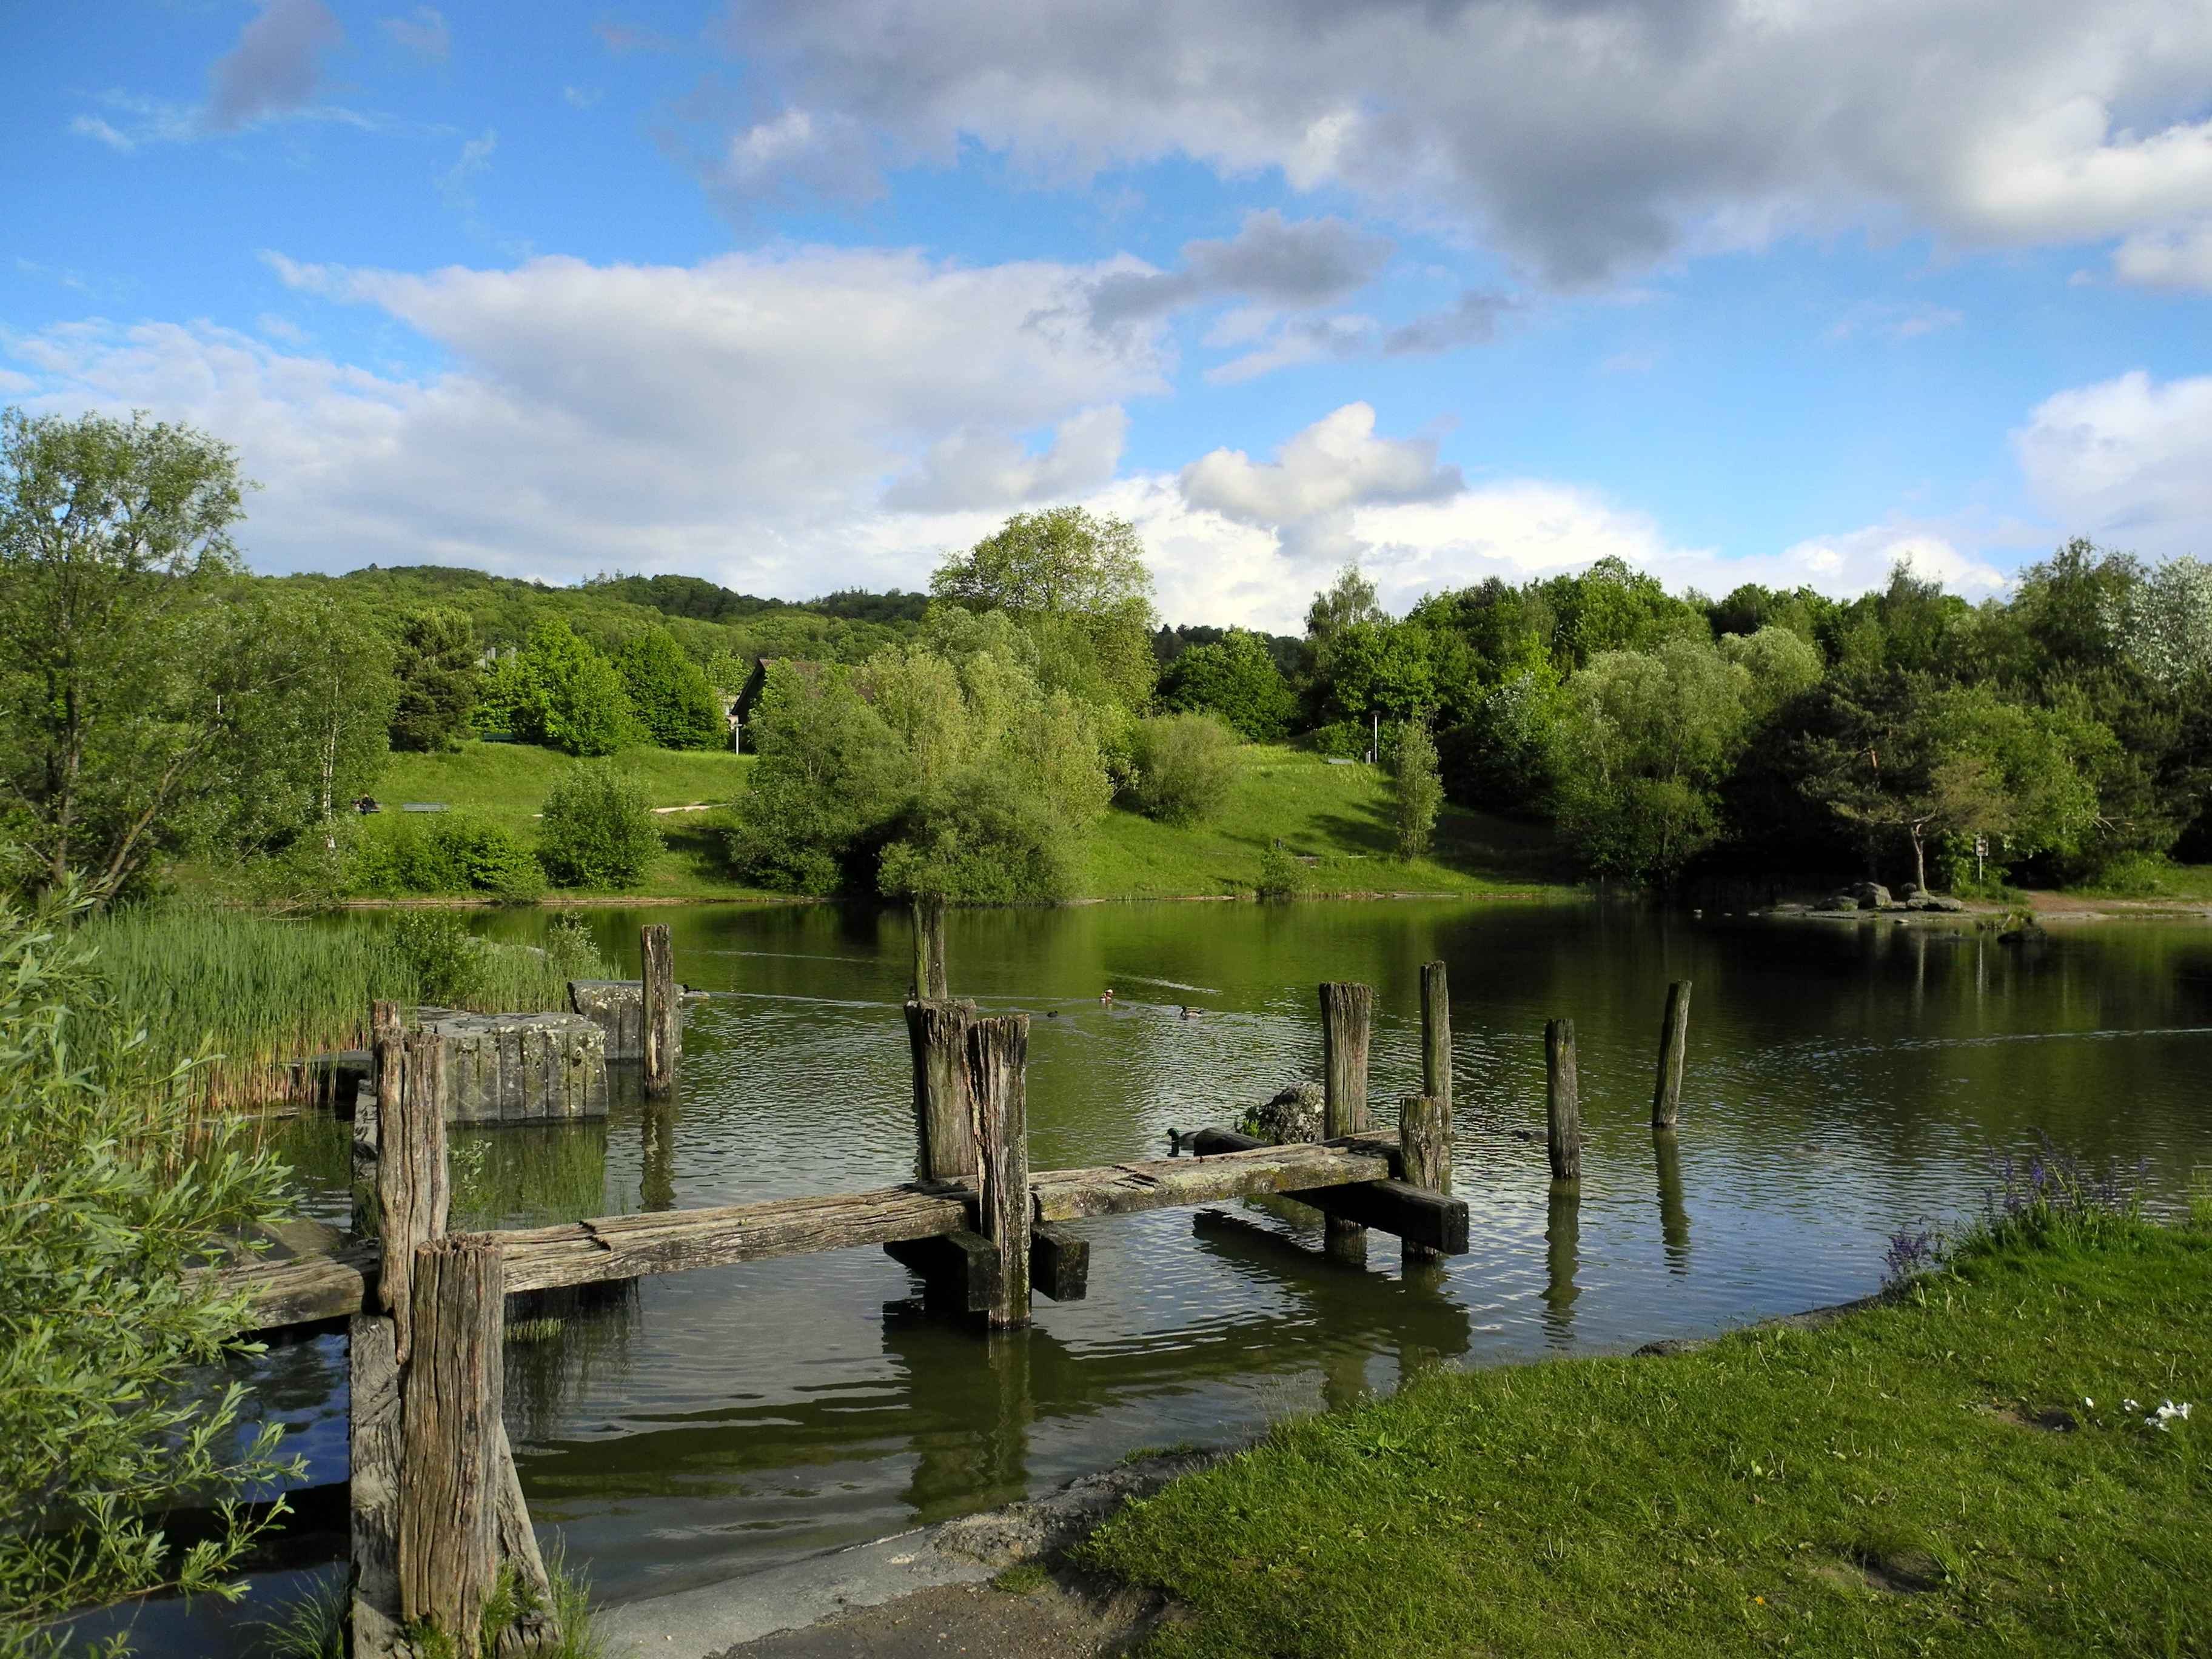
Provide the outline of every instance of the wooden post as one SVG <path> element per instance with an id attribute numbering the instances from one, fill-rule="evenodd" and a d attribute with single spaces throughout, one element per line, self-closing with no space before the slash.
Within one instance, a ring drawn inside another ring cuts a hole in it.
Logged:
<path id="1" fill-rule="evenodd" d="M 1453 1087 L 1453 1059 L 1447 970 L 1445 963 L 1438 959 L 1424 964 L 1421 979 L 1423 1095 L 1441 1103 L 1446 1125 L 1450 1121 Z"/>
<path id="2" fill-rule="evenodd" d="M 1029 1182 L 1024 1074 L 1029 1017 L 1014 1015 L 975 1019 L 965 1033 L 968 1090 L 980 1166 L 978 1231 L 996 1248 L 1000 1268 L 999 1297 L 987 1316 L 991 1326 L 1005 1329 L 1030 1322 L 1030 1251 L 1032 1209 Z"/>
<path id="3" fill-rule="evenodd" d="M 1656 1129 L 1674 1127 L 1678 1121 L 1686 1046 L 1686 1030 L 1692 988 L 1690 980 L 1672 981 L 1668 988 L 1662 1024 L 1657 1077 L 1652 1107 L 1652 1126 Z"/>
<path id="4" fill-rule="evenodd" d="M 1547 1070 L 1547 1149 L 1554 1181 L 1578 1182 L 1580 1174 L 1580 1142 L 1578 1113 L 1578 1085 L 1576 1063 L 1574 1027 L 1571 1019 L 1556 1018 L 1547 1024 L 1546 1047 Z"/>
<path id="5" fill-rule="evenodd" d="M 398 1527 L 400 1603 L 403 1620 L 447 1635 L 461 1659 L 477 1655 L 483 1603 L 495 1583 L 499 1556 L 498 1453 L 503 1444 L 501 1328 L 505 1294 L 501 1248 L 477 1236 L 460 1235 L 430 1240 L 414 1251 L 412 1292 L 407 1318 L 411 1353 L 404 1387 Z"/>
<path id="6" fill-rule="evenodd" d="M 1448 1102 L 1430 1095 L 1405 1097 L 1400 1107 L 1400 1141 L 1404 1181 L 1412 1186 L 1445 1194 L 1450 1192 L 1453 1137 L 1453 1127 Z M 1444 1261 L 1444 1252 L 1409 1241 L 1402 1243 L 1402 1259 L 1407 1264 Z"/>
<path id="7" fill-rule="evenodd" d="M 1323 1021 L 1324 1073 L 1324 1138 L 1335 1139 L 1371 1127 L 1367 1104 L 1367 1073 L 1372 1018 L 1372 990 L 1364 984 L 1326 981 L 1318 988 Z M 1331 1257 L 1349 1261 L 1364 1261 L 1365 1228 L 1331 1215 L 1324 1221 L 1325 1250 Z"/>
<path id="8" fill-rule="evenodd" d="M 680 1009 L 677 994 L 669 926 L 665 924 L 647 924 L 641 928 L 643 1041 L 643 1091 L 647 1098 L 666 1098 L 672 1093 L 677 1055 L 680 1043 Z"/>
<path id="9" fill-rule="evenodd" d="M 927 895 L 918 901 L 922 939 L 920 949 L 927 951 L 927 960 L 921 968 L 926 975 L 925 988 L 917 993 L 926 1000 L 945 1000 L 950 997 L 945 939 L 945 900 L 942 895 Z"/>
<path id="10" fill-rule="evenodd" d="M 914 1074 L 914 1103 L 918 1139 L 918 1173 L 923 1180 L 973 1182 L 979 1168 L 969 1101 L 966 1051 L 967 1034 L 975 1018 L 975 1003 L 964 1000 L 908 1000 L 905 1006 Z"/>
<path id="11" fill-rule="evenodd" d="M 400 1639 L 397 1544 L 397 1518 L 401 1425 L 400 1373 L 392 1319 L 363 1311 L 349 1320 L 349 1492 L 350 1550 L 355 1572 L 350 1620 L 353 1659 L 390 1659 Z"/>
<path id="12" fill-rule="evenodd" d="M 379 1297 L 382 1310 L 394 1318 L 396 1359 L 404 1364 L 410 1355 L 411 1328 L 408 1315 L 412 1265 L 417 1246 L 445 1234 L 450 1200 L 446 1150 L 444 1042 L 434 1032 L 414 1031 L 404 1036 L 400 1084 L 387 1107 L 380 1105 L 377 1191 L 383 1243 L 379 1276 Z"/>
<path id="13" fill-rule="evenodd" d="M 916 895 L 909 901 L 912 927 L 913 969 L 909 997 L 912 1001 L 929 1000 L 930 969 L 932 961 L 928 927 L 923 896 Z"/>

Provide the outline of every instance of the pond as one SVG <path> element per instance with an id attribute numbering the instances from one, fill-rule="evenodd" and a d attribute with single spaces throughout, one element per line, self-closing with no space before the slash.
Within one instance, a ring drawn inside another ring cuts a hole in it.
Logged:
<path id="1" fill-rule="evenodd" d="M 1139 1449 L 1248 1437 L 1275 1418 L 1386 1391 L 1411 1367 L 1493 1364 L 1571 1352 L 1613 1352 L 1856 1297 L 1877 1288 L 1887 1242 L 1899 1229 L 1954 1221 L 1978 1209 L 1996 1152 L 2032 1148 L 2039 1132 L 2092 1164 L 2142 1162 L 2154 1204 L 2176 1204 L 2194 1169 L 2212 1162 L 2212 931 L 2198 921 L 2083 925 L 2022 949 L 1959 925 L 1698 915 L 1623 905 L 1431 902 L 1100 904 L 1059 909 L 954 911 L 946 919 L 952 989 L 986 1012 L 1032 1014 L 1029 1110 L 1036 1170 L 1165 1156 L 1170 1130 L 1233 1122 L 1239 1111 L 1321 1068 L 1316 985 L 1358 979 L 1376 988 L 1370 1093 L 1383 1121 L 1419 1084 L 1420 965 L 1449 963 L 1455 1038 L 1456 1191 L 1470 1201 L 1473 1249 L 1441 1271 L 1406 1274 L 1394 1239 L 1372 1235 L 1364 1268 L 1286 1248 L 1267 1232 L 1319 1243 L 1280 1206 L 1244 1206 L 1247 1225 L 1196 1223 L 1188 1210 L 1076 1224 L 1093 1240 L 1089 1298 L 1037 1303 L 1034 1328 L 991 1345 L 921 1313 L 907 1270 L 876 1250 L 855 1250 L 640 1280 L 538 1312 L 509 1346 L 509 1426 L 534 1518 L 558 1533 L 597 1595 L 625 1601 L 733 1576 L 1046 1489 Z M 911 961 L 910 931 L 898 911 L 824 905 L 593 910 L 608 951 L 635 973 L 642 921 L 671 923 L 682 980 L 712 994 L 691 1008 L 676 1099 L 647 1108 L 631 1079 L 603 1124 L 456 1133 L 456 1226 L 523 1224 L 890 1185 L 914 1173 L 908 1050 L 900 1006 Z M 138 1625 L 148 1652 L 218 1652 L 343 1547 L 343 1342 L 334 1336 L 276 1349 L 256 1367 L 269 1414 L 284 1419 L 312 1465 L 287 1570 L 263 1576 L 258 1616 L 155 1605 Z M 1553 1193 L 1542 1145 L 1544 1020 L 1565 1014 L 1577 1023 L 1584 1122 L 1583 1176 L 1577 1196 Z M 1681 1128 L 1667 1156 L 1647 1128 L 1657 1035 L 1668 981 L 1696 982 Z M 308 1207 L 343 1218 L 343 1130 L 303 1122 L 291 1136 Z M 500 937 L 528 939 L 547 925 L 543 912 L 480 919 Z"/>

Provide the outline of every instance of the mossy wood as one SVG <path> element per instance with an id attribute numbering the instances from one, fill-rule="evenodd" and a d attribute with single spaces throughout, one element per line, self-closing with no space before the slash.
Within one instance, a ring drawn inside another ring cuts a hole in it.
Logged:
<path id="1" fill-rule="evenodd" d="M 450 1197 L 446 1151 L 443 1038 L 418 1030 L 402 1038 L 401 1085 L 388 1106 L 380 1103 L 377 1160 L 377 1188 L 382 1243 L 379 1296 L 380 1310 L 395 1319 L 398 1360 L 404 1364 L 409 1358 L 412 1331 L 409 1313 L 411 1268 L 417 1247 L 445 1232 Z"/>
<path id="2" fill-rule="evenodd" d="M 1421 970 L 1422 1054 L 1423 1069 L 1421 1094 L 1439 1102 L 1447 1124 L 1450 1117 L 1453 1085 L 1453 1058 L 1447 966 L 1442 960 L 1426 962 Z"/>
<path id="3" fill-rule="evenodd" d="M 420 1630 L 443 1632 L 462 1656 L 474 1652 L 484 1601 L 495 1586 L 498 1566 L 497 1457 L 505 1443 L 501 1425 L 501 1330 L 505 1291 L 501 1247 L 482 1236 L 460 1235 L 429 1241 L 415 1250 L 407 1319 L 411 1329 L 403 1397 L 398 1520 L 398 1581 L 402 1622 Z"/>
<path id="4" fill-rule="evenodd" d="M 1412 1188 L 1448 1196 L 1451 1189 L 1452 1126 L 1449 1102 L 1426 1094 L 1407 1097 L 1400 1105 L 1401 1164 L 1406 1183 Z M 1403 1258 L 1408 1262 L 1434 1261 L 1466 1248 L 1465 1204 L 1458 1205 L 1461 1241 L 1456 1249 L 1417 1239 L 1398 1229 L 1404 1242 Z"/>
<path id="5" fill-rule="evenodd" d="M 1547 1022 L 1546 1035 L 1547 1085 L 1547 1145 L 1553 1180 L 1559 1182 L 1578 1182 L 1580 1175 L 1580 1139 L 1578 1109 L 1578 1091 L 1574 1025 L 1571 1019 L 1557 1018 Z"/>
<path id="6" fill-rule="evenodd" d="M 669 925 L 650 923 L 641 928 L 644 1042 L 644 1092 L 648 1098 L 666 1098 L 672 1093 L 679 1042 L 680 1015 Z"/>
<path id="7" fill-rule="evenodd" d="M 998 1260 L 999 1292 L 986 1316 L 993 1328 L 1012 1328 L 1030 1322 L 1030 1242 L 1033 1218 L 1027 1152 L 1025 1071 L 1028 1016 L 1012 1015 L 976 1020 L 967 1031 L 968 1092 L 980 1166 L 976 1230 L 993 1243 Z"/>
<path id="8" fill-rule="evenodd" d="M 1324 1076 L 1324 1133 L 1332 1139 L 1366 1129 L 1370 1122 L 1367 1103 L 1368 1060 L 1371 1036 L 1373 999 L 1372 988 L 1358 983 L 1326 982 L 1318 988 L 1323 1028 Z M 1347 1261 L 1364 1261 L 1364 1230 L 1355 1222 L 1333 1214 L 1324 1223 L 1327 1249 L 1331 1255 Z"/>

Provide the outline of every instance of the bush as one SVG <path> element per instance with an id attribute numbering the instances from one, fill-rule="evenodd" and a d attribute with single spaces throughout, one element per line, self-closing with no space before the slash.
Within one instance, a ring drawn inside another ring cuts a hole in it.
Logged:
<path id="1" fill-rule="evenodd" d="M 570 886 L 618 887 L 636 884 L 665 845 L 653 818 L 648 795 L 641 785 L 602 763 L 576 765 L 557 783 L 544 805 L 539 858 L 555 881 Z"/>
<path id="2" fill-rule="evenodd" d="M 966 774 L 915 805 L 896 839 L 884 848 L 879 866 L 878 889 L 886 897 L 932 894 L 964 902 L 1001 903 L 1063 898 L 1073 892 L 1076 872 L 1072 833 L 1043 801 L 993 772 Z"/>
<path id="3" fill-rule="evenodd" d="M 383 893 L 460 894 L 485 893 L 517 902 L 534 897 L 544 889 L 544 873 L 532 850 L 518 836 L 498 825 L 462 815 L 445 815 L 425 828 L 404 817 L 389 831 L 363 836 L 352 857 L 352 884 L 358 890 Z"/>
<path id="4" fill-rule="evenodd" d="M 1425 721 L 1417 720 L 1400 724 L 1392 775 L 1400 855 L 1409 860 L 1426 854 L 1443 796 L 1436 748 Z"/>
<path id="5" fill-rule="evenodd" d="M 1278 841 L 1262 851 L 1255 890 L 1261 898 L 1288 898 L 1298 896 L 1310 890 L 1313 883 L 1308 867 L 1300 860 L 1285 851 Z"/>
<path id="6" fill-rule="evenodd" d="M 1215 713 L 1249 742 L 1279 742 L 1288 732 L 1297 707 L 1296 696 L 1262 640 L 1240 629 L 1231 629 L 1219 642 L 1194 647 L 1178 656 L 1169 669 L 1161 691 L 1161 702 L 1173 711 Z"/>
<path id="7" fill-rule="evenodd" d="M 234 1598 L 243 1551 L 286 1510 L 283 1499 L 257 1512 L 227 1501 L 305 1475 L 300 1459 L 279 1457 L 282 1426 L 252 1427 L 244 1385 L 189 1387 L 191 1372 L 246 1348 L 235 1328 L 241 1300 L 188 1270 L 213 1262 L 258 1219 L 276 1214 L 287 1176 L 245 1121 L 195 1114 L 185 1101 L 184 1066 L 165 1064 L 116 1017 L 94 955 L 62 909 L 33 915 L 0 905 L 0 1512 L 15 1518 L 0 1528 L 0 1653 L 57 1653 L 67 1633 L 38 1627 L 72 1608 L 163 1588 Z M 163 1515 L 197 1505 L 215 1524 L 190 1545 L 163 1536 Z"/>
<path id="8" fill-rule="evenodd" d="M 1178 825 L 1193 825 L 1217 816 L 1226 803 L 1237 774 L 1233 735 L 1219 719 L 1208 712 L 1153 717 L 1138 722 L 1133 744 L 1135 774 L 1130 788 L 1134 803 L 1146 816 Z"/>

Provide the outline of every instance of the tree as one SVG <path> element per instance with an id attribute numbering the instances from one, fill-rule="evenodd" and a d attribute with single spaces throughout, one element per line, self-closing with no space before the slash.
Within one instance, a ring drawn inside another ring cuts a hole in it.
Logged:
<path id="1" fill-rule="evenodd" d="M 58 905 L 36 913 L 0 903 L 0 1512 L 15 1518 L 0 1529 L 0 1652 L 52 1652 L 62 1644 L 38 1626 L 76 1607 L 163 1588 L 234 1598 L 242 1553 L 284 1511 L 282 1499 L 258 1516 L 230 1501 L 304 1474 L 301 1461 L 280 1457 L 281 1425 L 250 1431 L 245 1386 L 191 1386 L 190 1372 L 250 1349 L 237 1333 L 243 1297 L 189 1270 L 212 1263 L 281 1204 L 287 1174 L 247 1121 L 194 1113 L 185 1101 L 182 1066 L 164 1073 L 119 1024 L 84 934 L 67 937 L 75 913 Z M 161 1517 L 185 1506 L 215 1507 L 212 1529 L 173 1553 Z"/>
<path id="2" fill-rule="evenodd" d="M 585 757 L 605 757 L 635 741 L 639 730 L 623 680 L 615 665 L 575 634 L 565 621 L 552 618 L 535 623 L 520 655 L 495 670 L 484 699 L 486 709 L 503 716 L 514 736 Z"/>
<path id="3" fill-rule="evenodd" d="M 242 483 L 230 447 L 190 428 L 88 415 L 74 421 L 0 413 L 0 780 L 4 780 L 7 833 L 28 850 L 36 883 L 58 893 L 81 878 L 102 899 L 137 878 L 179 813 L 203 791 L 208 764 L 237 714 L 223 699 L 236 663 L 234 632 L 215 608 L 224 581 L 238 567 L 229 528 L 241 515 Z"/>
<path id="4" fill-rule="evenodd" d="M 1231 629 L 1216 642 L 1196 646 L 1180 653 L 1166 672 L 1160 700 L 1170 709 L 1183 712 L 1212 711 L 1249 742 L 1276 742 L 1287 734 L 1297 708 L 1295 694 L 1261 638 L 1242 629 Z"/>
<path id="5" fill-rule="evenodd" d="M 665 844 L 651 813 L 650 798 L 641 784 L 619 774 L 606 762 L 573 766 L 556 783 L 542 807 L 539 855 L 552 879 L 565 885 L 617 888 L 636 884 Z"/>
<path id="6" fill-rule="evenodd" d="M 1401 722 L 1392 775 L 1395 811 L 1400 854 L 1409 860 L 1426 855 L 1443 797 L 1437 750 L 1425 720 L 1415 718 Z"/>
<path id="7" fill-rule="evenodd" d="M 391 724 L 390 746 L 403 750 L 433 752 L 454 747 L 475 706 L 483 678 L 472 623 L 465 613 L 434 606 L 411 611 L 400 623 L 394 668 L 399 690 Z"/>
<path id="8" fill-rule="evenodd" d="M 655 629 L 636 635 L 623 647 L 617 661 L 631 707 L 639 721 L 658 745 L 672 750 L 712 750 L 726 747 L 729 740 L 726 717 L 703 670 L 683 652 L 667 631 Z"/>
<path id="9" fill-rule="evenodd" d="M 1081 507 L 1066 507 L 1013 515 L 997 533 L 944 562 L 932 577 L 933 595 L 971 611 L 1005 611 L 1033 635 L 1037 644 L 1037 678 L 1045 689 L 1136 712 L 1151 700 L 1158 669 L 1150 641 L 1157 621 L 1152 605 L 1152 580 L 1136 530 L 1123 520 L 1097 519 Z"/>
<path id="10" fill-rule="evenodd" d="M 1376 587 L 1354 561 L 1343 566 L 1331 587 L 1316 592 L 1307 615 L 1305 629 L 1308 643 L 1317 653 L 1323 652 L 1334 637 L 1346 628 L 1360 623 L 1387 624 L 1391 618 L 1378 603 Z"/>

